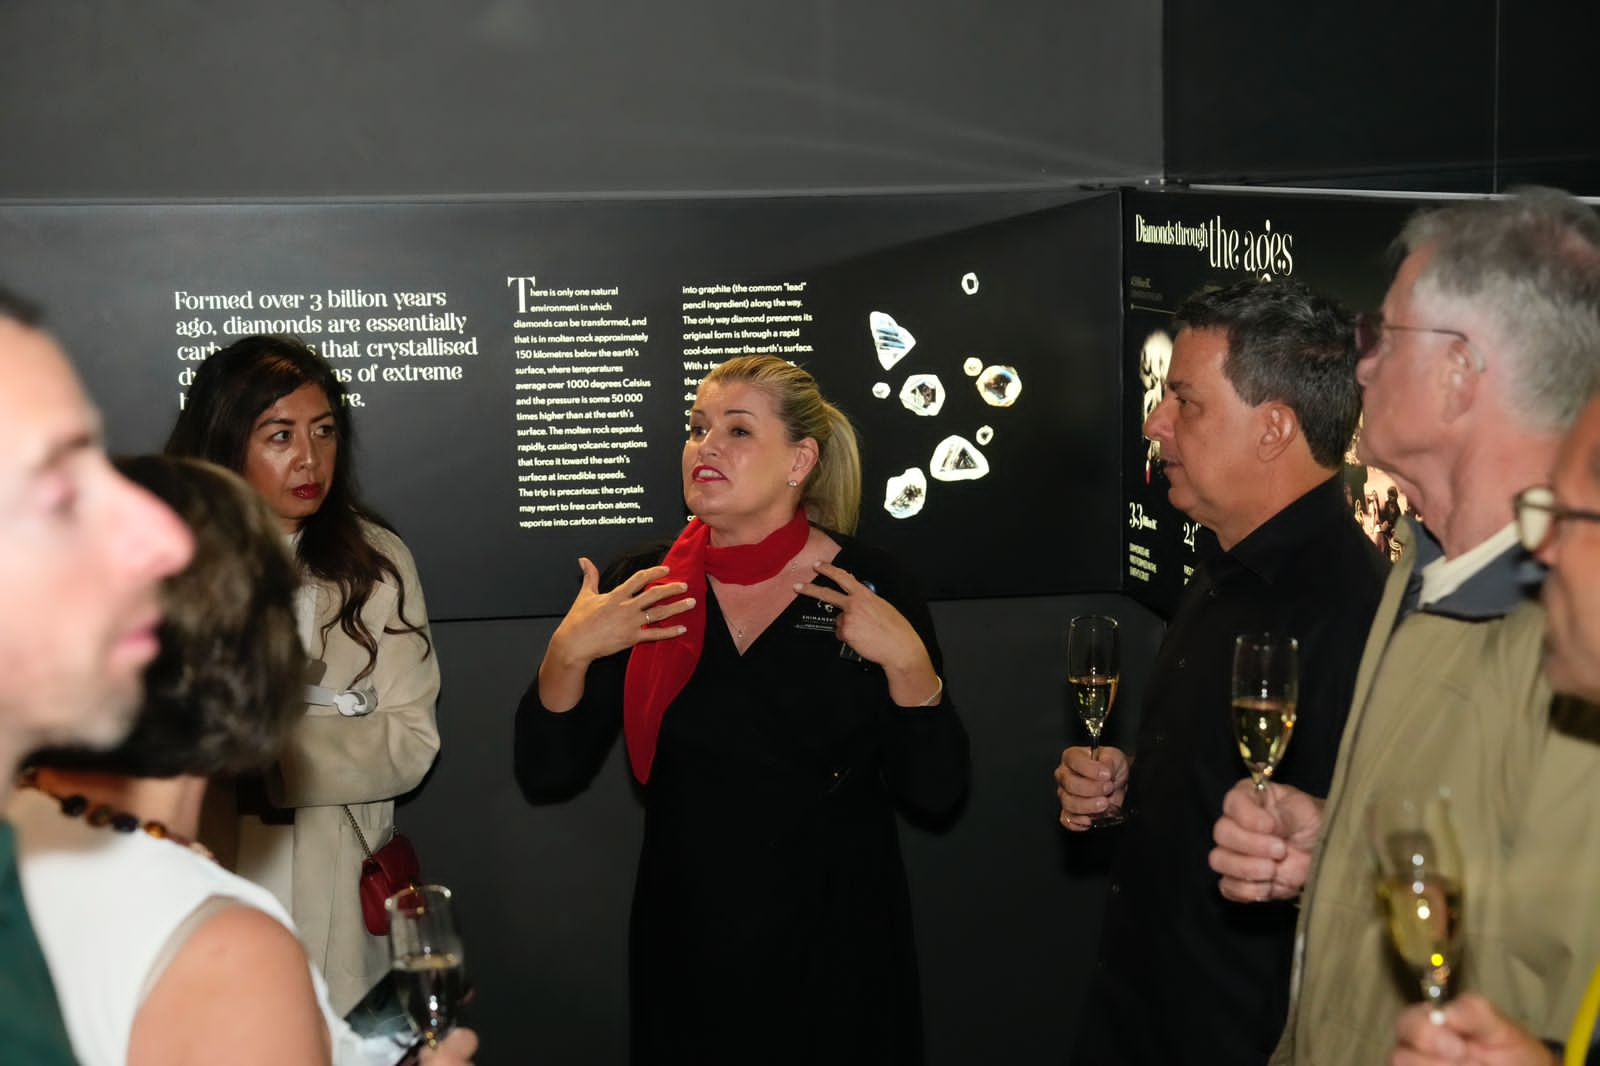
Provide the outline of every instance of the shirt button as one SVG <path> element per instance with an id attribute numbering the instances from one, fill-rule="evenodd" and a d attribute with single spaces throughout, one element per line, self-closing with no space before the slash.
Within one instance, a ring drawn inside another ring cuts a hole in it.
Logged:
<path id="1" fill-rule="evenodd" d="M 1178 669 L 1182 669 L 1186 668 L 1186 657 L 1181 656 L 1178 661 L 1176 665 Z"/>
<path id="2" fill-rule="evenodd" d="M 1112 894 L 1118 894 L 1120 891 L 1120 883 L 1112 882 L 1109 889 Z"/>

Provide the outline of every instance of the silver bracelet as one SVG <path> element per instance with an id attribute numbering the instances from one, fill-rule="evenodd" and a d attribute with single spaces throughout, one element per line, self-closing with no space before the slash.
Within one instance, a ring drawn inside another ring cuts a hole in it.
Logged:
<path id="1" fill-rule="evenodd" d="M 940 701 L 944 687 L 943 678 L 936 675 L 937 686 L 932 695 L 916 706 L 922 707 L 931 707 L 937 705 Z"/>

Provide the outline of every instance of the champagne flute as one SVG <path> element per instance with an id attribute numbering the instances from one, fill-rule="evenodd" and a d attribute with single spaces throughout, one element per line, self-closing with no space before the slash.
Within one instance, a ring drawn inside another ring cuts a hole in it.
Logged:
<path id="1" fill-rule="evenodd" d="M 1460 942 L 1463 864 L 1450 819 L 1446 793 L 1399 792 L 1382 794 L 1373 800 L 1368 811 L 1369 831 L 1379 870 L 1378 890 L 1386 910 L 1391 938 L 1401 959 L 1418 979 L 1425 1002 L 1437 1007 L 1450 998 L 1452 977 L 1460 969 L 1462 946 Z"/>
<path id="2" fill-rule="evenodd" d="M 453 921 L 450 889 L 439 885 L 410 886 L 385 901 L 390 921 L 391 973 L 399 999 L 417 1033 L 431 1047 L 436 1047 L 440 1039 L 454 1026 L 465 989 L 463 948 Z"/>
<path id="3" fill-rule="evenodd" d="M 1119 648 L 1118 625 L 1115 619 L 1101 615 L 1075 616 L 1069 623 L 1067 644 L 1068 684 L 1074 709 L 1091 738 L 1090 758 L 1097 759 L 1099 741 L 1106 718 L 1114 702 L 1119 680 Z M 1109 806 L 1106 810 L 1088 818 L 1092 827 L 1116 825 L 1124 821 L 1120 808 Z"/>
<path id="4" fill-rule="evenodd" d="M 1298 644 L 1294 638 L 1276 634 L 1240 634 L 1235 641 L 1232 680 L 1232 718 L 1238 750 L 1252 777 L 1258 802 L 1265 805 L 1267 784 L 1285 754 L 1294 727 L 1298 692 Z"/>

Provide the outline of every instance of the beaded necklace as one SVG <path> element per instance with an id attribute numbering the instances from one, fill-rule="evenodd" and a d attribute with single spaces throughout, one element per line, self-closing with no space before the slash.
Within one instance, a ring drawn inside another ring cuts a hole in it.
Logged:
<path id="1" fill-rule="evenodd" d="M 19 772 L 17 779 L 17 787 L 34 790 L 55 800 L 63 816 L 70 818 L 82 817 L 87 824 L 96 828 L 106 828 L 119 833 L 143 832 L 154 839 L 165 840 L 183 847 L 211 861 L 216 858 L 204 844 L 173 832 L 161 821 L 140 819 L 137 815 L 103 804 L 93 803 L 82 794 L 60 795 L 42 787 L 37 781 L 37 771 L 31 768 Z"/>

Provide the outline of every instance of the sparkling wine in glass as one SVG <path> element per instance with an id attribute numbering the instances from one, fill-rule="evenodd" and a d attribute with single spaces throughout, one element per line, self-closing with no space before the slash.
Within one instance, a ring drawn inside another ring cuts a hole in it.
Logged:
<path id="1" fill-rule="evenodd" d="M 1231 713 L 1238 750 L 1252 778 L 1258 800 L 1264 803 L 1267 784 L 1286 752 L 1294 727 L 1298 693 L 1298 644 L 1294 638 L 1278 634 L 1242 634 L 1236 638 L 1233 664 Z"/>
<path id="2" fill-rule="evenodd" d="M 1438 1006 L 1451 997 L 1451 981 L 1461 966 L 1462 860 L 1450 820 L 1448 796 L 1441 792 L 1398 792 L 1382 794 L 1373 800 L 1368 811 L 1369 832 L 1378 864 L 1378 891 L 1386 912 L 1392 941 L 1400 957 L 1418 980 L 1424 1000 Z"/>
<path id="3" fill-rule="evenodd" d="M 465 991 L 464 951 L 453 920 L 450 889 L 437 884 L 409 887 L 389 898 L 386 904 L 390 920 L 391 975 L 400 1001 L 417 1033 L 432 1048 L 454 1026 Z"/>
<path id="4" fill-rule="evenodd" d="M 1091 738 L 1090 758 L 1097 758 L 1099 740 L 1107 717 L 1114 702 L 1119 680 L 1119 648 L 1118 625 L 1115 619 L 1101 615 L 1075 616 L 1069 623 L 1067 643 L 1069 697 L 1074 710 Z M 1106 826 L 1118 824 L 1124 819 L 1120 808 L 1109 806 L 1106 810 L 1090 817 L 1091 826 Z"/>

